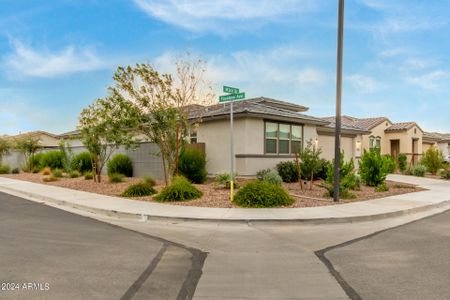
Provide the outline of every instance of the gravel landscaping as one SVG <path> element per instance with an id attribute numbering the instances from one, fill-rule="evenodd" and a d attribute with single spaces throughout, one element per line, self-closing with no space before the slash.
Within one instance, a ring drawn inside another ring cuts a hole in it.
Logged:
<path id="1" fill-rule="evenodd" d="M 130 185 L 140 182 L 142 178 L 125 178 L 123 183 L 109 183 L 107 176 L 103 177 L 101 183 L 97 183 L 92 180 L 85 180 L 84 177 L 74 178 L 60 178 L 59 180 L 51 182 L 44 182 L 43 180 L 46 176 L 41 174 L 22 173 L 16 174 L 0 175 L 8 178 L 58 186 L 83 191 L 113 196 L 119 196 Z M 177 205 L 207 207 L 217 207 L 228 208 L 237 206 L 229 202 L 229 190 L 217 186 L 212 180 L 208 180 L 205 184 L 195 184 L 196 187 L 203 192 L 203 198 L 182 202 L 168 202 L 169 205 Z M 311 207 L 329 205 L 335 205 L 331 197 L 325 197 L 325 189 L 319 186 L 320 182 L 316 181 L 311 191 L 307 185 L 302 192 L 299 183 L 283 183 L 284 186 L 295 200 L 294 204 L 289 207 Z M 389 181 L 385 181 L 390 190 L 386 192 L 375 192 L 374 187 L 361 186 L 361 191 L 351 191 L 357 195 L 357 199 L 342 199 L 341 203 L 347 203 L 385 197 L 395 195 L 421 191 L 422 189 L 415 186 Z M 151 196 L 131 198 L 130 199 L 142 201 L 154 201 Z M 155 187 L 158 193 L 164 186 L 162 181 L 158 181 Z M 249 179 L 238 179 L 237 181 L 239 186 L 244 185 Z"/>

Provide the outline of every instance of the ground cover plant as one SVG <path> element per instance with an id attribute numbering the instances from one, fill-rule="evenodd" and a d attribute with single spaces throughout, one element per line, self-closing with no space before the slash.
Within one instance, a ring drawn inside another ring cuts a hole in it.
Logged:
<path id="1" fill-rule="evenodd" d="M 292 204 L 294 200 L 281 185 L 274 184 L 264 181 L 256 180 L 248 183 L 241 188 L 236 194 L 234 198 L 234 203 L 242 207 L 269 207 L 288 206 Z"/>
<path id="2" fill-rule="evenodd" d="M 424 177 L 427 170 L 427 167 L 421 164 L 417 164 L 413 166 L 411 170 L 412 174 L 413 175 L 419 177 Z"/>
<path id="3" fill-rule="evenodd" d="M 125 177 L 123 174 L 119 173 L 110 173 L 109 175 L 108 173 L 108 178 L 110 183 L 119 183 L 124 181 L 124 177 Z"/>
<path id="4" fill-rule="evenodd" d="M 175 176 L 172 180 L 171 184 L 163 188 L 159 194 L 154 197 L 155 200 L 161 202 L 180 201 L 184 201 L 199 198 L 204 194 L 191 184 L 185 177 L 181 176 Z"/>
<path id="5" fill-rule="evenodd" d="M 156 191 L 153 187 L 153 185 L 147 182 L 143 181 L 142 182 L 135 184 L 129 186 L 121 195 L 124 197 L 139 197 L 152 195 L 156 193 Z"/>
<path id="6" fill-rule="evenodd" d="M 0 165 L 0 174 L 9 174 L 10 172 L 10 167 L 6 165 Z"/>

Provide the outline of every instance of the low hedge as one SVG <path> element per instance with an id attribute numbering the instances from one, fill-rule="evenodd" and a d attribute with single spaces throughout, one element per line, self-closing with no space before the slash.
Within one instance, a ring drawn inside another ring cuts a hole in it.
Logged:
<path id="1" fill-rule="evenodd" d="M 91 172 L 93 170 L 92 165 L 91 156 L 89 152 L 83 152 L 76 154 L 73 158 L 70 165 L 71 169 L 71 170 L 75 170 L 83 174 L 87 172 Z"/>
<path id="2" fill-rule="evenodd" d="M 293 198 L 289 196 L 285 189 L 282 186 L 263 181 L 258 180 L 249 182 L 238 191 L 234 198 L 234 202 L 239 206 L 244 207 L 255 207 L 259 208 L 266 207 L 289 206 L 294 202 Z"/>
<path id="3" fill-rule="evenodd" d="M 196 188 L 184 177 L 180 176 L 173 177 L 172 183 L 168 186 L 164 187 L 162 191 L 156 196 L 153 198 L 157 201 L 163 202 L 178 201 L 183 201 L 195 199 L 199 198 L 204 194 Z"/>
<path id="4" fill-rule="evenodd" d="M 133 175 L 133 168 L 131 159 L 126 155 L 124 154 L 119 153 L 117 154 L 116 154 L 108 161 L 107 166 L 107 173 L 108 175 L 116 173 L 122 174 L 127 177 L 132 177 Z"/>

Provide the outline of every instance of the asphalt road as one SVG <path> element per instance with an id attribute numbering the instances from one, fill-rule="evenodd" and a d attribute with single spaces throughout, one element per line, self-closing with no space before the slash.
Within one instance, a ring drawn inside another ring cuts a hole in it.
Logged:
<path id="1" fill-rule="evenodd" d="M 144 234 L 125 229 L 5 194 L 0 192 L 0 284 L 0 299 L 191 299 L 201 274 L 203 263 L 206 256 L 203 252 Z"/>
<path id="2" fill-rule="evenodd" d="M 450 210 L 441 214 L 417 221 L 370 236 L 343 244 L 324 252 L 325 260 L 349 295 L 354 299 L 450 299 Z"/>

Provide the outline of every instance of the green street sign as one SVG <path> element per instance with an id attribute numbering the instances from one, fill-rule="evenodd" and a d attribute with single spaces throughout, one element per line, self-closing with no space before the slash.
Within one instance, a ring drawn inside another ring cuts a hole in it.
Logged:
<path id="1" fill-rule="evenodd" d="M 228 102 L 230 101 L 244 99 L 245 97 L 245 93 L 237 93 L 235 94 L 219 96 L 219 102 Z"/>
<path id="2" fill-rule="evenodd" d="M 237 94 L 239 93 L 239 89 L 237 88 L 227 86 L 223 86 L 223 92 L 231 94 Z"/>

